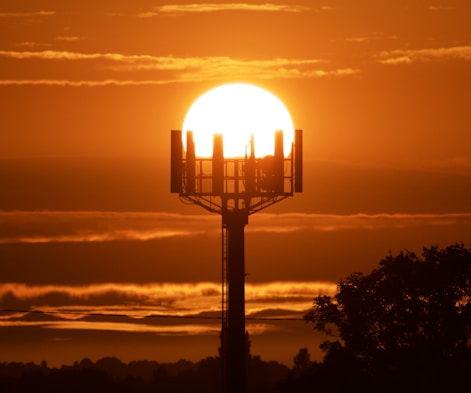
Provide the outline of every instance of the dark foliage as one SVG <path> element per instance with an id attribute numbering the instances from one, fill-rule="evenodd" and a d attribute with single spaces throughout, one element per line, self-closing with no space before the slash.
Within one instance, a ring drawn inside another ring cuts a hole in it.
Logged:
<path id="1" fill-rule="evenodd" d="M 396 256 L 388 255 L 371 274 L 354 273 L 338 284 L 338 292 L 334 297 L 322 296 L 315 298 L 313 308 L 305 317 L 307 321 L 313 323 L 315 328 L 337 338 L 333 341 L 325 341 L 321 347 L 325 354 L 324 362 L 311 364 L 309 368 L 297 374 L 293 371 L 283 385 L 283 391 L 296 392 L 340 392 L 351 391 L 374 392 L 462 392 L 462 386 L 468 385 L 471 368 L 470 336 L 471 332 L 471 250 L 459 243 L 442 249 L 435 247 L 424 249 L 421 258 L 410 252 L 402 252 Z"/>
<path id="2" fill-rule="evenodd" d="M 196 363 L 182 360 L 176 363 L 159 363 L 152 361 L 134 361 L 127 364 L 114 357 L 108 357 L 99 360 L 95 363 L 89 359 L 85 359 L 70 366 L 63 366 L 59 368 L 49 368 L 44 361 L 41 365 L 30 363 L 0 363 L 0 393 L 21 393 L 25 392 L 46 393 L 66 392 L 73 393 L 101 393 L 105 392 L 122 393 L 126 392 L 139 393 L 175 393 L 179 392 L 198 393 L 216 393 L 221 391 L 221 373 L 219 358 L 209 357 Z M 267 393 L 276 393 L 279 382 L 290 372 L 288 368 L 276 362 L 266 362 L 257 357 L 250 356 L 248 363 L 248 392 Z"/>

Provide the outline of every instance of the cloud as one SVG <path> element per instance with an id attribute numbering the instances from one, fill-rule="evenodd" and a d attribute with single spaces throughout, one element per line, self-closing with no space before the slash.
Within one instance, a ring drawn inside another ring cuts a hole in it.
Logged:
<path id="1" fill-rule="evenodd" d="M 286 59 L 282 58 L 270 60 L 256 60 L 250 61 L 228 58 L 219 58 L 217 59 L 208 59 L 204 61 L 187 68 L 180 76 L 180 81 L 191 82 L 197 82 L 211 80 L 223 80 L 230 76 L 237 79 L 257 78 L 258 79 L 289 79 L 318 78 L 332 76 L 348 76 L 358 74 L 358 70 L 349 68 L 343 69 L 322 69 L 313 66 L 323 62 L 317 59 Z"/>
<path id="2" fill-rule="evenodd" d="M 248 310 L 248 314 L 259 314 L 276 308 L 289 311 L 302 313 L 311 307 L 314 297 L 321 294 L 333 296 L 336 292 L 337 288 L 336 284 L 332 282 L 294 282 L 290 281 L 286 282 L 279 281 L 270 283 L 256 284 L 250 284 L 246 283 L 245 291 L 246 297 L 246 310 Z"/>
<path id="3" fill-rule="evenodd" d="M 216 215 L 188 215 L 157 212 L 42 211 L 21 211 L 19 212 L 0 212 L 0 243 L 37 243 L 60 242 L 104 242 L 122 240 L 134 240 L 142 241 L 175 237 L 183 237 L 219 234 L 220 217 Z M 295 213 L 277 214 L 261 213 L 251 217 L 251 224 L 246 231 L 255 232 L 287 233 L 298 232 L 321 232 L 355 230 L 373 230 L 389 228 L 413 228 L 427 225 L 440 226 L 450 226 L 459 223 L 471 224 L 471 213 L 437 214 L 359 214 L 343 215 Z"/>
<path id="4" fill-rule="evenodd" d="M 104 60 L 119 64 L 109 65 L 108 68 L 119 71 L 144 70 L 189 70 L 222 69 L 223 73 L 239 67 L 243 67 L 254 70 L 258 68 L 265 69 L 279 68 L 293 66 L 311 66 L 322 62 L 321 60 L 315 59 L 295 59 L 279 58 L 267 60 L 246 60 L 233 58 L 225 56 L 182 57 L 168 56 L 136 55 L 127 55 L 116 53 L 84 53 L 65 51 L 55 51 L 51 50 L 39 51 L 4 51 L 0 50 L 0 56 L 5 57 L 22 60 L 38 59 L 41 60 L 65 60 L 72 61 L 95 60 Z"/>
<path id="5" fill-rule="evenodd" d="M 266 213 L 253 216 L 251 225 L 246 230 L 257 232 L 262 231 L 284 233 L 302 231 L 329 232 L 334 231 L 357 230 L 374 230 L 392 228 L 399 229 L 433 225 L 454 225 L 459 222 L 465 222 L 471 224 L 471 213 L 441 214 L 390 214 L 386 213 L 380 214 L 362 214 L 362 213 L 347 215 L 311 214 L 294 213 L 290 214 L 268 214 Z"/>
<path id="6" fill-rule="evenodd" d="M 43 17 L 47 17 L 56 15 L 56 12 L 52 11 L 47 11 L 41 10 L 43 11 L 31 12 L 0 12 L 0 18 L 24 18 Z"/>
<path id="7" fill-rule="evenodd" d="M 221 285 L 217 283 L 204 282 L 202 283 L 159 283 L 140 285 L 134 284 L 110 283 L 94 284 L 82 286 L 49 285 L 35 286 L 18 283 L 10 283 L 0 284 L 0 300 L 3 308 L 10 308 L 48 312 L 52 312 L 66 318 L 76 318 L 80 316 L 93 314 L 114 315 L 124 315 L 142 318 L 155 313 L 166 315 L 170 314 L 178 316 L 214 311 L 220 311 L 220 303 L 217 299 L 220 295 Z"/>
<path id="8" fill-rule="evenodd" d="M 178 80 L 118 80 L 114 79 L 96 80 L 68 80 L 46 79 L 7 79 L 5 80 L 0 80 L 0 86 L 47 86 L 70 87 L 96 87 L 119 86 L 141 86 L 164 85 L 172 83 L 182 83 Z"/>
<path id="9" fill-rule="evenodd" d="M 171 56 L 129 55 L 117 53 L 83 53 L 63 51 L 44 50 L 46 51 L 0 51 L 0 57 L 5 57 L 23 61 L 33 60 L 54 61 L 75 61 L 90 62 L 91 72 L 96 71 L 94 64 L 100 61 L 100 69 L 120 74 L 133 72 L 152 71 L 159 73 L 155 79 L 126 79 L 110 78 L 98 80 L 89 79 L 85 80 L 33 79 L 10 79 L 0 81 L 0 85 L 40 85 L 63 86 L 101 86 L 116 85 L 120 86 L 143 85 L 160 85 L 172 83 L 183 83 L 218 80 L 255 78 L 260 79 L 287 79 L 316 78 L 332 76 L 348 76 L 358 74 L 358 70 L 349 68 L 337 69 L 319 68 L 319 64 L 327 62 L 317 59 L 282 58 L 249 60 L 224 56 L 179 57 Z"/>
<path id="10" fill-rule="evenodd" d="M 54 39 L 58 41 L 69 42 L 74 42 L 83 40 L 87 39 L 85 37 L 77 36 L 58 36 Z"/>
<path id="11" fill-rule="evenodd" d="M 20 283 L 10 283 L 0 284 L 0 327 L 15 326 L 41 326 L 46 328 L 153 332 L 159 334 L 205 334 L 219 332 L 221 312 L 221 284 L 213 282 L 202 282 L 198 283 L 159 283 L 142 285 L 109 283 L 83 286 L 48 285 L 40 286 L 32 286 Z M 303 314 L 311 307 L 314 297 L 320 294 L 335 295 L 338 286 L 331 282 L 289 282 L 245 283 L 245 307 L 250 329 L 254 332 L 260 333 L 274 328 L 263 323 L 283 319 L 301 319 Z"/>
<path id="12" fill-rule="evenodd" d="M 63 311 L 69 310 L 71 315 L 75 313 L 89 314 L 106 306 L 109 313 L 118 314 L 124 309 L 129 310 L 129 305 L 137 306 L 146 313 L 143 314 L 131 311 L 130 316 L 147 316 L 151 309 L 155 312 L 158 308 L 175 313 L 183 309 L 187 315 L 189 310 L 193 310 L 192 314 L 220 310 L 220 304 L 213 299 L 221 296 L 221 284 L 213 282 L 199 282 L 197 283 L 152 283 L 141 285 L 129 283 L 104 283 L 79 286 L 55 285 L 29 285 L 21 283 L 0 283 L 0 299 L 4 308 L 13 297 L 17 301 L 24 301 L 44 311 L 51 311 L 43 307 L 59 307 Z M 318 294 L 331 294 L 335 292 L 336 284 L 329 282 L 320 282 L 279 281 L 266 283 L 247 283 L 245 292 L 247 303 L 258 303 L 298 299 L 304 299 L 309 302 Z M 198 301 L 204 307 L 188 307 L 189 303 L 193 304 Z"/>
<path id="13" fill-rule="evenodd" d="M 118 240 L 145 240 L 172 237 L 179 237 L 194 236 L 219 230 L 214 216 L 185 216 L 176 214 L 158 213 L 112 212 L 61 212 L 48 211 L 44 212 L 0 212 L 0 220 L 2 224 L 0 231 L 0 243 L 15 242 L 36 243 L 59 242 L 98 242 Z"/>
<path id="14" fill-rule="evenodd" d="M 161 326 L 153 324 L 142 324 L 115 322 L 76 321 L 63 321 L 50 324 L 46 327 L 57 329 L 72 329 L 114 331 L 129 332 L 151 332 L 160 335 L 186 335 L 190 334 L 194 335 L 201 334 L 220 334 L 220 328 L 218 325 L 198 324 L 182 324 Z"/>
<path id="15" fill-rule="evenodd" d="M 380 63 L 393 65 L 400 64 L 408 64 L 418 62 L 428 62 L 448 60 L 471 60 L 471 46 L 457 46 L 455 47 L 420 49 L 384 51 L 379 55 Z"/>
<path id="16" fill-rule="evenodd" d="M 345 38 L 345 41 L 353 43 L 366 43 L 374 41 L 385 40 L 396 40 L 398 36 L 392 35 L 385 35 L 384 33 L 380 32 L 368 32 L 366 33 L 361 34 L 354 36 Z"/>
<path id="17" fill-rule="evenodd" d="M 239 11 L 262 12 L 283 12 L 298 13 L 309 9 L 308 7 L 297 5 L 272 4 L 268 3 L 262 4 L 234 3 L 197 3 L 193 4 L 179 4 L 165 5 L 154 7 L 152 11 L 137 14 L 139 18 L 148 18 L 163 14 L 170 15 L 178 15 L 200 13 L 207 13 L 227 11 Z"/>
<path id="18" fill-rule="evenodd" d="M 427 7 L 429 11 L 453 11 L 457 9 L 457 8 L 453 6 L 443 5 L 431 5 Z"/>
<path id="19" fill-rule="evenodd" d="M 159 61 L 163 58 L 147 55 L 126 55 L 115 53 L 84 53 L 65 51 L 56 51 L 52 50 L 40 51 L 8 51 L 0 50 L 0 56 L 18 59 L 30 59 L 53 60 L 91 60 L 102 59 L 116 61 L 120 61 L 135 62 L 141 60 L 150 60 Z"/>
<path id="20" fill-rule="evenodd" d="M 23 42 L 19 42 L 17 45 L 21 47 L 33 48 L 36 47 L 49 47 L 53 45 L 50 43 L 43 42 L 29 41 L 25 41 Z"/>

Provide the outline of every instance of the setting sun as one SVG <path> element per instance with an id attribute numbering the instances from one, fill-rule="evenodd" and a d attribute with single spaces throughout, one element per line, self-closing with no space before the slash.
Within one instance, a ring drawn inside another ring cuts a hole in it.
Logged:
<path id="1" fill-rule="evenodd" d="M 267 155 L 273 155 L 274 149 L 274 132 L 281 129 L 284 133 L 284 154 L 289 156 L 294 135 L 294 129 L 291 117 L 285 105 L 273 94 L 259 87 L 248 84 L 228 84 L 213 89 L 200 96 L 192 105 L 187 113 L 182 127 L 184 144 L 186 140 L 186 131 L 193 131 L 195 144 L 196 155 L 202 157 L 208 157 L 212 155 L 213 139 L 213 134 L 223 134 L 224 142 L 224 157 L 241 157 L 245 156 L 253 133 L 254 137 L 255 157 L 263 157 Z"/>

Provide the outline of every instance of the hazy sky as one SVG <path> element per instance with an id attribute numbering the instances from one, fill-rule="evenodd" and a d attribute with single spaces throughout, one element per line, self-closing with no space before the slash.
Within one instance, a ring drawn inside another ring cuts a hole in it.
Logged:
<path id="1" fill-rule="evenodd" d="M 215 319 L 141 318 L 149 314 L 216 316 L 220 308 L 221 219 L 193 206 L 184 205 L 169 191 L 170 129 L 179 129 L 192 102 L 209 89 L 230 82 L 251 82 L 276 94 L 290 111 L 295 127 L 304 130 L 304 192 L 251 217 L 246 230 L 247 315 L 300 318 L 318 292 L 335 292 L 335 283 L 354 271 L 370 272 L 385 255 L 407 249 L 420 253 L 422 247 L 471 241 L 471 3 L 466 0 L 353 1 L 339 0 L 284 2 L 205 3 L 148 1 L 30 1 L 0 3 L 0 308 L 12 311 L 0 312 L 0 361 L 44 359 L 56 364 L 109 355 L 130 359 L 177 360 L 184 357 L 194 360 L 217 354 L 219 321 Z M 246 322 L 252 337 L 252 352 L 288 364 L 302 345 L 316 351 L 320 338 L 302 321 L 273 322 L 258 318 Z M 86 313 L 115 314 L 111 316 L 84 317 Z M 27 310 L 43 310 L 49 314 L 28 314 Z"/>

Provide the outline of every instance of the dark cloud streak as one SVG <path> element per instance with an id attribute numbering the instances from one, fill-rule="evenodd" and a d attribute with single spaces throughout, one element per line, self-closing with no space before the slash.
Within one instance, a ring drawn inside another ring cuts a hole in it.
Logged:
<path id="1" fill-rule="evenodd" d="M 137 240 L 142 241 L 175 237 L 180 238 L 209 235 L 214 236 L 219 233 L 219 218 L 215 215 L 195 215 L 146 212 L 42 211 L 0 212 L 0 220 L 2 224 L 0 231 L 0 243 L 12 243 L 97 242 Z M 247 231 L 252 232 L 281 233 L 298 232 L 324 232 L 350 230 L 375 230 L 383 228 L 411 228 L 424 225 L 433 226 L 451 226 L 460 223 L 471 223 L 471 213 L 425 214 L 404 214 L 398 213 L 334 215 L 330 214 L 286 213 L 280 214 L 260 213 L 254 219 Z"/>

